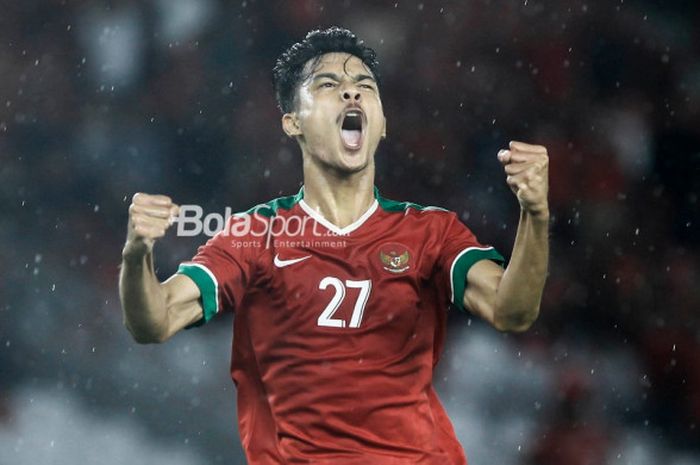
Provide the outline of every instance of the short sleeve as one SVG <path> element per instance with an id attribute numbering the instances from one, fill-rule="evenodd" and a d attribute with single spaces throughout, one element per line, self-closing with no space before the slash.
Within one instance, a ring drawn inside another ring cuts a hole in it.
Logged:
<path id="1" fill-rule="evenodd" d="M 230 234 L 226 234 L 225 230 L 215 235 L 199 248 L 196 255 L 190 260 L 181 264 L 178 269 L 177 273 L 187 276 L 194 281 L 200 291 L 204 317 L 190 327 L 200 326 L 212 319 L 217 314 L 224 311 L 233 311 L 236 304 L 241 301 L 251 274 L 250 258 L 240 239 Z"/>
<path id="2" fill-rule="evenodd" d="M 503 265 L 504 259 L 500 253 L 492 246 L 481 244 L 469 228 L 460 221 L 454 213 L 450 213 L 438 259 L 439 279 L 446 283 L 449 290 L 449 301 L 458 308 L 464 311 L 463 297 L 466 286 L 466 277 L 469 270 L 476 262 L 487 259 Z"/>

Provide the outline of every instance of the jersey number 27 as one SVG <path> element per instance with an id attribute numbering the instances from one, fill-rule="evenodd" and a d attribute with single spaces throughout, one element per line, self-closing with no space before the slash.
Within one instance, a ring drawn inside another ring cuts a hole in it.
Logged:
<path id="1" fill-rule="evenodd" d="M 333 316 L 345 298 L 346 293 L 346 289 L 359 289 L 359 293 L 356 300 L 348 327 L 353 328 L 359 328 L 362 320 L 365 307 L 371 291 L 371 280 L 349 280 L 341 281 L 338 277 L 328 276 L 322 279 L 319 284 L 319 289 L 324 290 L 330 286 L 334 288 L 335 292 L 332 298 L 318 318 L 317 322 L 318 326 L 341 328 L 346 327 L 346 321 L 342 319 L 333 318 Z"/>

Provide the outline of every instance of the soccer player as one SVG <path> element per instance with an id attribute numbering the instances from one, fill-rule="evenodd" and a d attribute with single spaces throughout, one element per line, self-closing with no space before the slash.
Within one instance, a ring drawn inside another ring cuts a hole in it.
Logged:
<path id="1" fill-rule="evenodd" d="M 170 278 L 161 284 L 154 273 L 152 248 L 155 240 L 163 236 L 179 209 L 167 196 L 136 193 L 129 209 L 129 221 L 120 279 L 120 291 L 126 326 L 139 343 L 163 342 L 182 329 L 206 323 L 220 312 L 234 312 L 231 376 L 236 385 L 240 437 L 250 465 L 285 464 L 380 465 L 391 464 L 466 465 L 464 452 L 432 385 L 432 376 L 444 344 L 448 305 L 471 311 L 502 331 L 525 331 L 538 315 L 548 262 L 547 149 L 515 141 L 497 155 L 522 209 L 509 265 L 503 270 L 501 256 L 493 247 L 482 245 L 452 211 L 384 198 L 374 186 L 376 148 L 386 132 L 375 53 L 346 29 L 333 28 L 311 32 L 278 59 L 273 76 L 285 134 L 297 140 L 302 152 L 304 185 L 296 195 L 276 199 L 231 217 L 223 230 L 212 238 Z"/>

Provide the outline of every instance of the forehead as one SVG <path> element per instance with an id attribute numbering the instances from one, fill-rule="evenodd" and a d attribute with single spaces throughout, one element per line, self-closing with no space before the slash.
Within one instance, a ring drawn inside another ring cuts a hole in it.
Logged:
<path id="1" fill-rule="evenodd" d="M 308 77 L 305 81 L 313 78 L 315 74 L 324 73 L 332 73 L 340 75 L 347 74 L 354 76 L 361 74 L 367 74 L 373 76 L 371 70 L 363 63 L 361 59 L 351 54 L 334 52 L 322 55 L 316 59 L 309 60 L 305 65 L 303 74 Z"/>

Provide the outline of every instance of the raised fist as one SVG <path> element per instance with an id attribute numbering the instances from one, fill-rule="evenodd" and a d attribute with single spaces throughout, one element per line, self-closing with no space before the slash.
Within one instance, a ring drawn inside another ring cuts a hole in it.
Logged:
<path id="1" fill-rule="evenodd" d="M 168 196 L 160 195 L 153 195 L 142 193 L 136 193 L 129 208 L 129 218 L 126 244 L 124 248 L 123 255 L 147 253 L 151 251 L 156 240 L 163 236 L 179 213 L 179 208 Z"/>
<path id="2" fill-rule="evenodd" d="M 516 196 L 523 210 L 536 216 L 541 215 L 545 216 L 549 215 L 548 198 L 548 164 L 549 160 L 546 147 L 514 141 L 509 143 L 509 149 L 500 150 L 497 157 L 505 169 L 507 183 Z"/>

